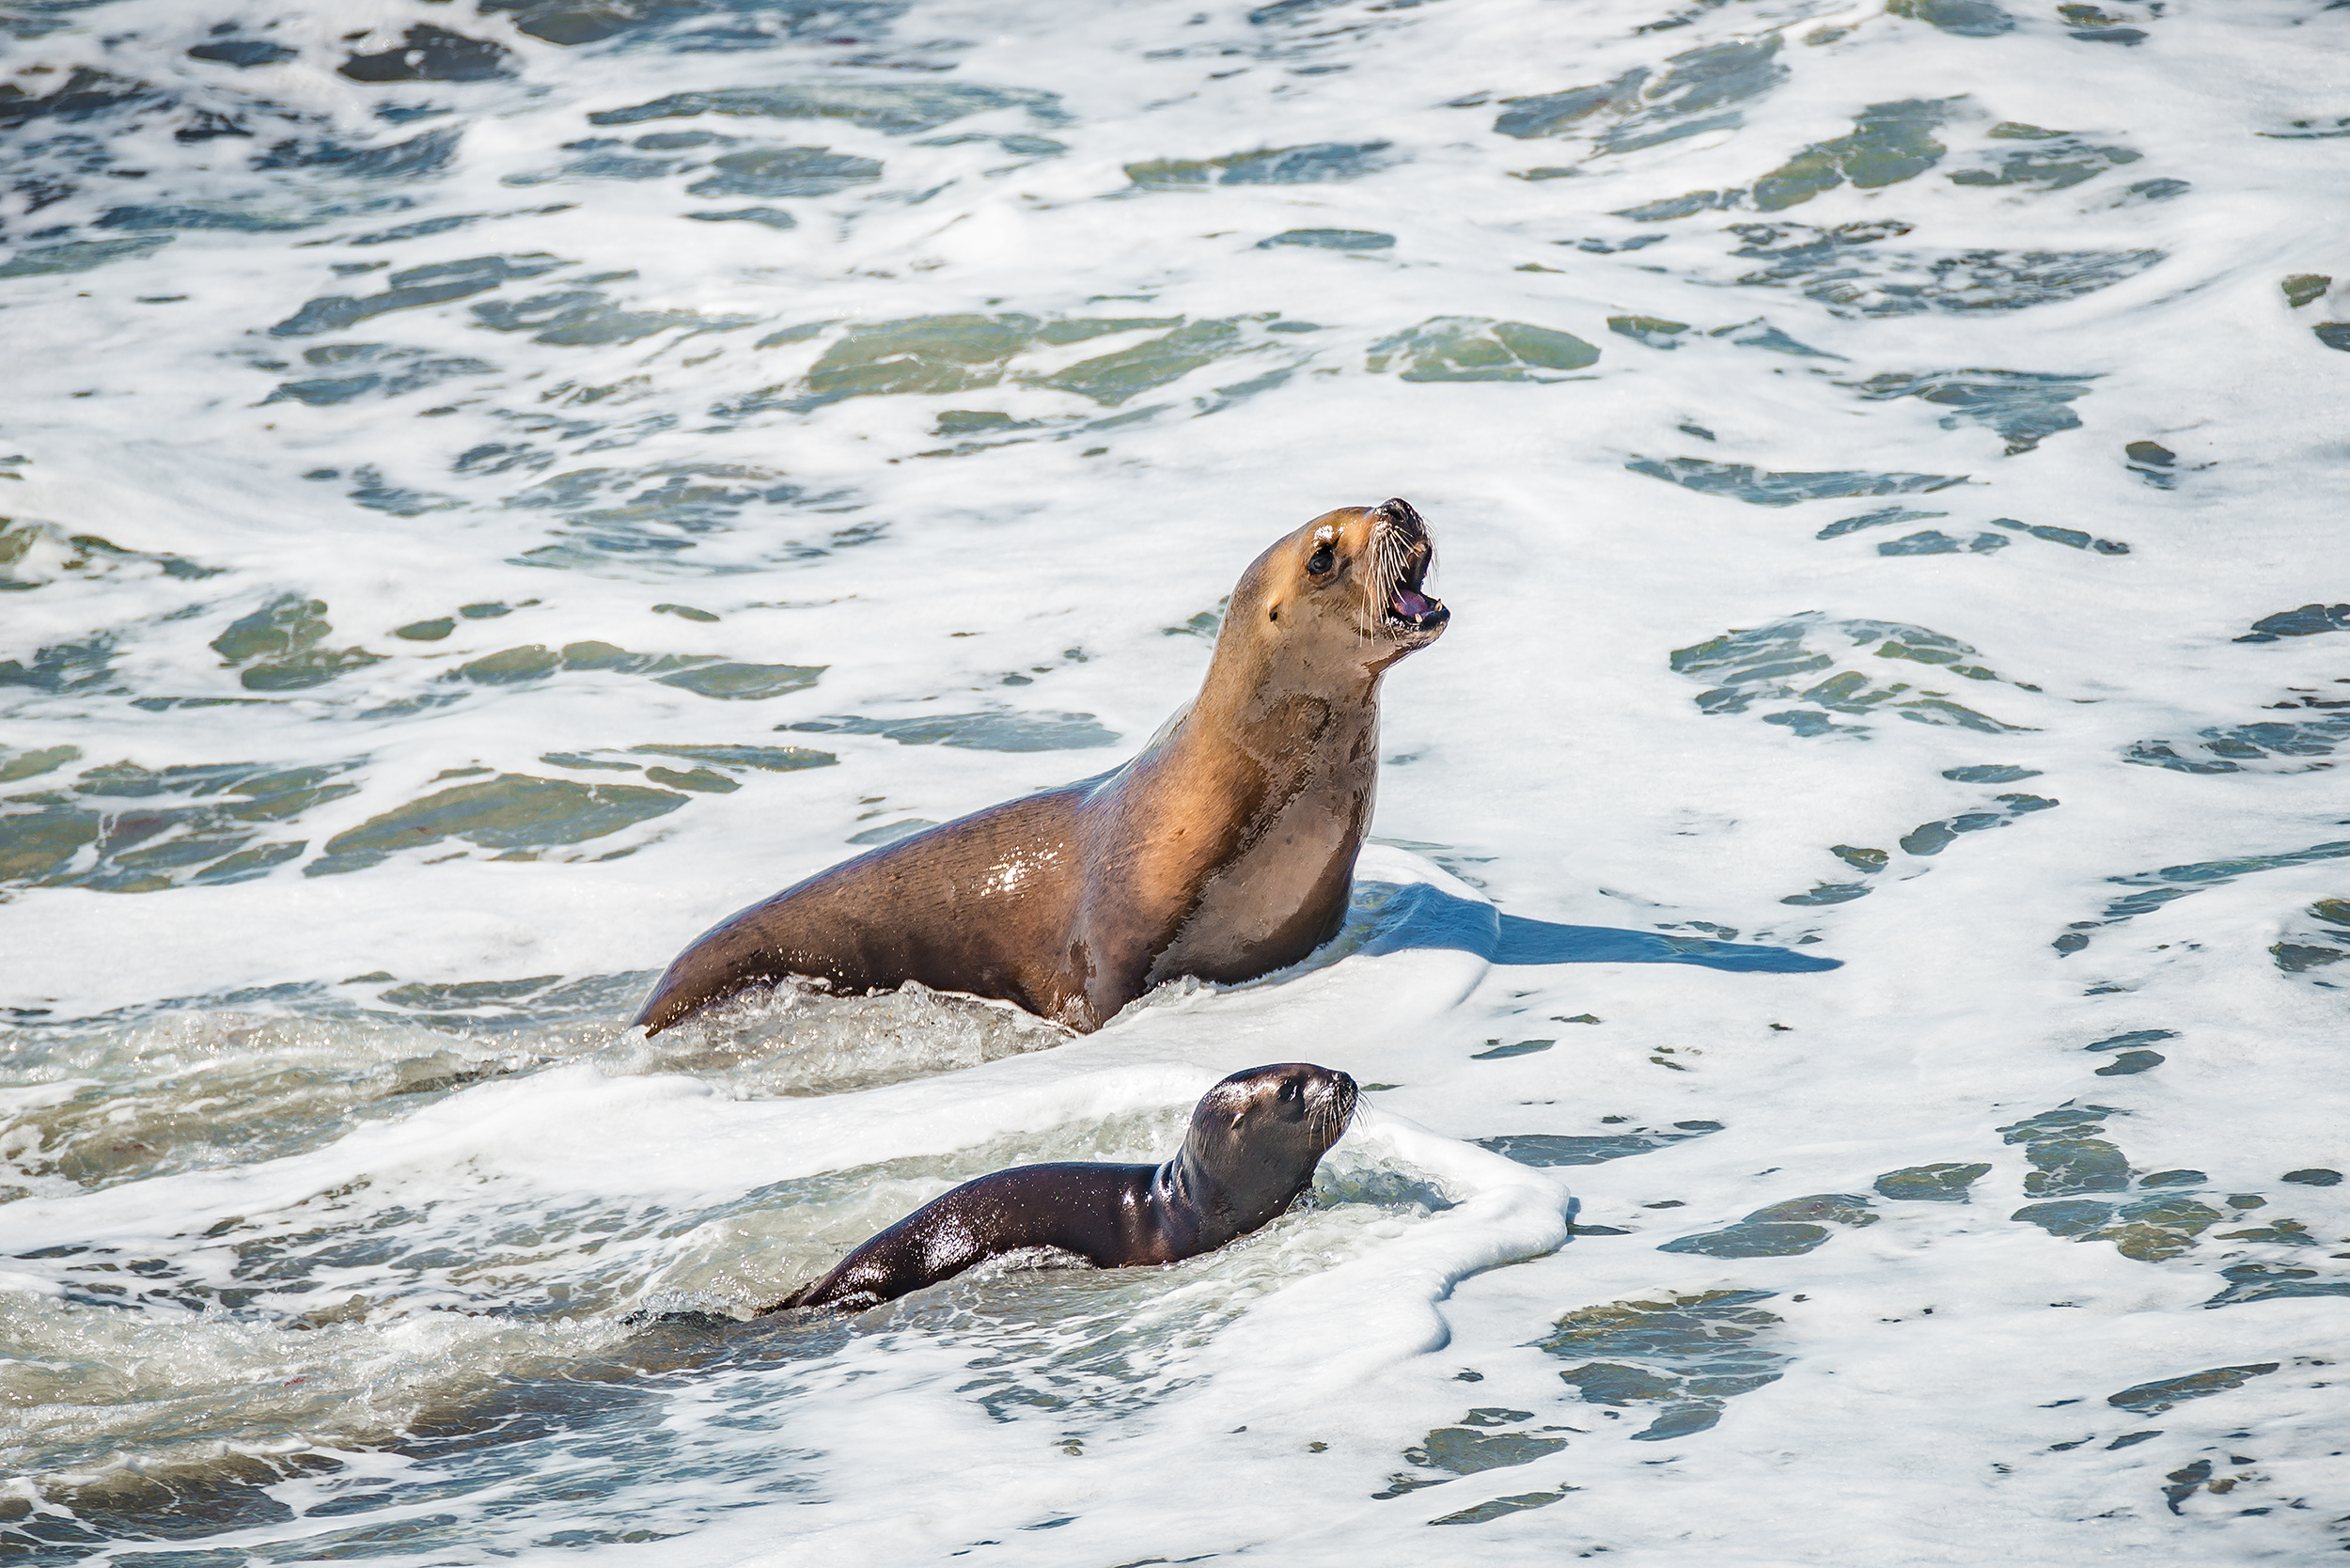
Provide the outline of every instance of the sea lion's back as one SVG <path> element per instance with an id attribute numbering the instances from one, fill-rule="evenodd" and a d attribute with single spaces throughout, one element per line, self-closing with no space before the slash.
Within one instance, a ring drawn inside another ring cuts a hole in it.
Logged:
<path id="1" fill-rule="evenodd" d="M 1072 818 L 1081 808 L 1086 785 L 1042 792 L 913 835 L 840 863 L 728 917 L 697 938 L 670 964 L 635 1021 L 652 1032 L 746 987 L 795 976 L 825 980 L 839 994 L 859 994 L 916 980 L 933 989 L 1007 999 L 1049 1017 L 1055 1011 L 1051 972 L 1036 965 L 1039 933 L 1066 926 L 1074 881 L 1064 862 L 1073 854 Z"/>

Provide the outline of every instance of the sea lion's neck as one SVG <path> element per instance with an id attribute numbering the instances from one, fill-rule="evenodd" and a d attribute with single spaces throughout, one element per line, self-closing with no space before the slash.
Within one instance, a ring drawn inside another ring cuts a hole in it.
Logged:
<path id="1" fill-rule="evenodd" d="M 1198 1255 L 1255 1231 L 1284 1212 L 1312 1181 L 1310 1164 L 1300 1180 L 1279 1188 L 1257 1191 L 1216 1172 L 1213 1162 L 1202 1158 L 1188 1135 L 1183 1151 L 1153 1171 L 1150 1184 L 1151 1215 L 1171 1261 Z M 1247 1172 L 1271 1176 L 1271 1170 Z"/>
<path id="2" fill-rule="evenodd" d="M 1190 781 L 1198 810 L 1207 816 L 1252 817 L 1309 789 L 1375 776 L 1379 672 L 1354 662 L 1320 661 L 1244 645 L 1221 646 L 1198 693 L 1142 760 L 1163 774 Z"/>
<path id="3" fill-rule="evenodd" d="M 1335 706 L 1374 708 L 1386 663 L 1367 661 L 1360 650 L 1342 646 L 1334 650 L 1317 638 L 1281 639 L 1235 634 L 1230 629 L 1219 640 L 1214 657 L 1192 705 L 1192 713 L 1225 727 L 1244 728 L 1262 723 L 1267 694 L 1313 696 Z"/>

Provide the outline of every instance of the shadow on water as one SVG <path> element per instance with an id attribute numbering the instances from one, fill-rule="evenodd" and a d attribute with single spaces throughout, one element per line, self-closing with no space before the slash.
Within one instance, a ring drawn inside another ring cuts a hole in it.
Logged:
<path id="1" fill-rule="evenodd" d="M 1364 947 L 1367 952 L 1444 948 L 1485 955 L 1496 965 L 1535 965 L 1574 963 L 1684 964 L 1739 972 L 1810 973 L 1841 967 L 1841 961 L 1808 955 L 1788 949 L 1616 928 L 1562 924 L 1500 913 L 1491 906 L 1453 896 L 1427 885 L 1409 885 L 1394 891 L 1386 931 Z"/>
<path id="2" fill-rule="evenodd" d="M 1841 961 L 1803 954 L 1789 949 L 1602 927 L 1567 925 L 1505 915 L 1499 917 L 1500 938 L 1492 961 L 1500 964 L 1535 964 L 1565 963 L 1679 963 L 1724 970 L 1784 973 L 1810 973 L 1841 967 Z"/>

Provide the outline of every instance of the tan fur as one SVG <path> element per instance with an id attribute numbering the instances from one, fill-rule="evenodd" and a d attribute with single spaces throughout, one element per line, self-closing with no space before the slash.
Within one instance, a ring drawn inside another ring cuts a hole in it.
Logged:
<path id="1" fill-rule="evenodd" d="M 1448 612 L 1434 604 L 1421 625 L 1402 625 L 1386 613 L 1397 580 L 1419 581 L 1431 554 L 1418 514 L 1394 502 L 1326 512 L 1263 552 L 1236 585 L 1200 694 L 1139 754 L 1116 771 L 984 810 L 873 850 L 733 916 L 696 941 L 671 964 L 635 1021 L 654 1032 L 747 986 L 794 976 L 822 980 L 840 994 L 889 989 L 914 979 L 933 989 L 1006 999 L 1082 1032 L 1093 1030 L 1153 985 L 1182 975 L 1238 982 L 1298 961 L 1338 932 L 1376 789 L 1378 683 L 1388 666 L 1439 635 Z M 1332 566 L 1317 578 L 1308 568 L 1325 541 Z"/>

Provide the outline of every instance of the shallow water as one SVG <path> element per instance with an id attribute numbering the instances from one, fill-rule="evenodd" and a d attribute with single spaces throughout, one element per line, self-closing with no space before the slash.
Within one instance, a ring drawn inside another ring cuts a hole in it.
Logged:
<path id="1" fill-rule="evenodd" d="M 2348 1543 L 2337 1351 L 2350 1291 L 2338 1051 L 2350 956 L 2346 566 L 2330 486 L 2350 367 L 2337 9 L 2315 0 L 2070 6 L 2014 0 L 1328 0 L 1084 8 L 872 0 L 482 1 L 203 12 L 160 0 L 14 0 L 0 50 L 0 1542 L 27 1562 L 944 1560 L 1404 1561 L 1465 1545 L 1498 1562 L 2296 1561 Z M 647 1043 L 623 1024 L 670 955 L 725 914 L 870 844 L 1120 762 L 1197 686 L 1239 569 L 1314 512 L 1399 494 L 1431 518 L 1454 625 L 1387 682 L 1382 808 L 1346 934 L 1299 969 L 1245 988 L 1173 987 L 1088 1039 L 957 997 L 753 997 Z M 1232 1248 L 1161 1272 L 995 1266 L 847 1321 L 751 1318 L 877 1228 L 971 1175 L 1034 1159 L 1161 1159 L 1214 1078 L 1289 1058 L 1354 1073 L 1370 1105 L 1301 1208 Z"/>

